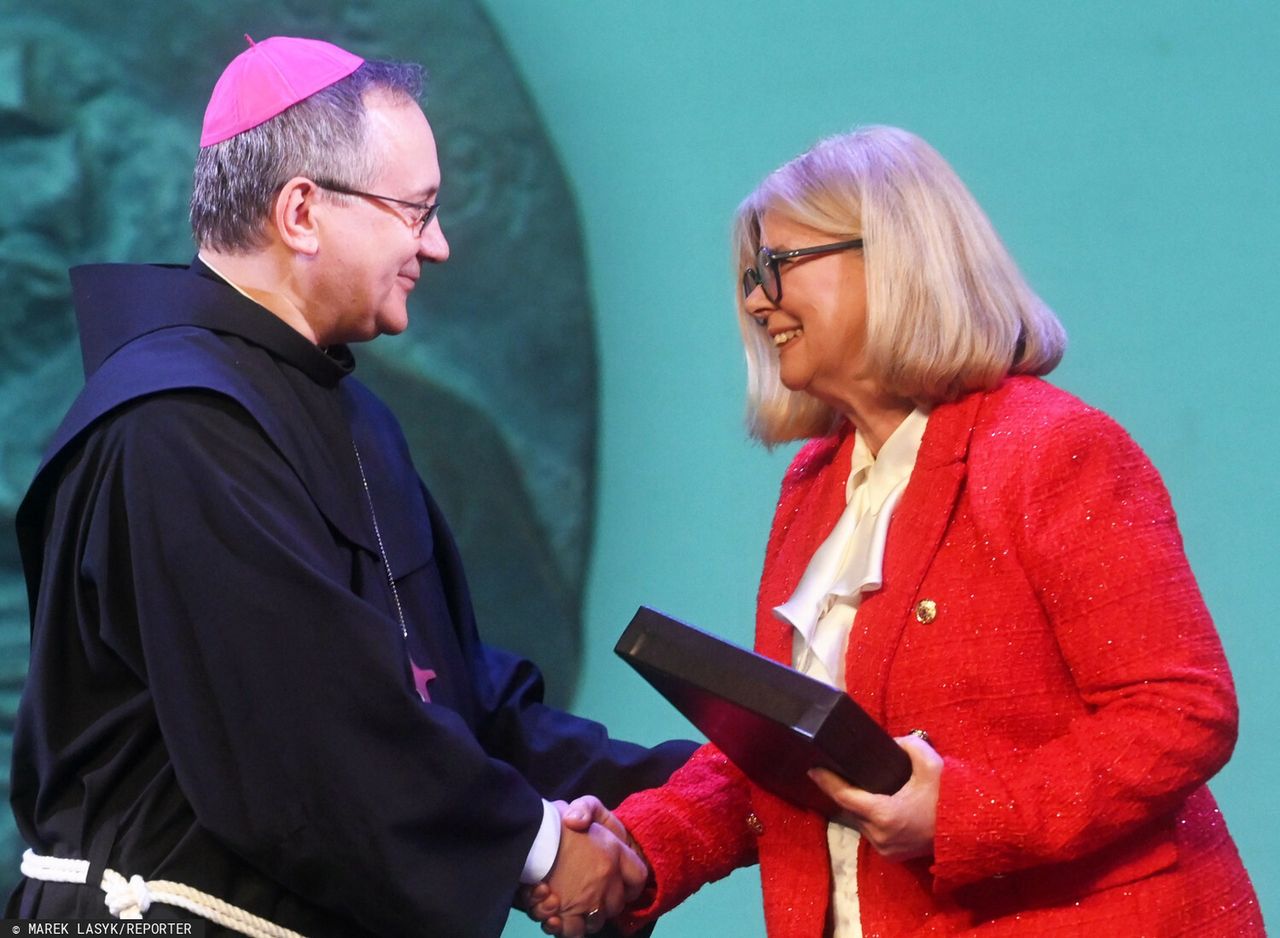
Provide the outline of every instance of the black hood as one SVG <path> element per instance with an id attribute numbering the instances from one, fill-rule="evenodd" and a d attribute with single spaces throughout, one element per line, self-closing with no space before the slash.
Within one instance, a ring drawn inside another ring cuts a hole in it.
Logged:
<path id="1" fill-rule="evenodd" d="M 354 360 L 346 346 L 335 346 L 324 352 L 275 315 L 229 285 L 196 258 L 191 266 L 111 264 L 88 265 L 71 268 L 72 301 L 78 324 L 86 379 L 99 369 L 107 359 L 127 343 L 155 331 L 176 326 L 193 326 L 238 336 L 295 365 L 320 384 L 333 386 L 354 368 Z"/>

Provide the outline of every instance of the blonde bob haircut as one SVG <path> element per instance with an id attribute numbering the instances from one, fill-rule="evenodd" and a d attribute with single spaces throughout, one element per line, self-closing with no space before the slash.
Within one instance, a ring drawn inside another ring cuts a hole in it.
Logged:
<path id="1" fill-rule="evenodd" d="M 733 228 L 733 249 L 739 273 L 753 263 L 760 244 L 760 217 L 767 211 L 828 234 L 835 240 L 862 238 L 867 290 L 867 343 L 864 352 L 865 372 L 886 391 L 929 408 L 975 390 L 995 388 L 1009 374 L 1045 375 L 1058 364 L 1066 347 L 1066 335 L 1056 316 L 1031 290 L 975 200 L 945 160 L 918 136 L 890 126 L 868 126 L 824 140 L 770 174 L 737 210 Z M 769 445 L 828 433 L 837 426 L 841 416 L 814 397 L 786 389 L 779 379 L 778 353 L 764 329 L 748 314 L 739 288 L 738 308 L 748 367 L 748 425 L 752 435 Z"/>

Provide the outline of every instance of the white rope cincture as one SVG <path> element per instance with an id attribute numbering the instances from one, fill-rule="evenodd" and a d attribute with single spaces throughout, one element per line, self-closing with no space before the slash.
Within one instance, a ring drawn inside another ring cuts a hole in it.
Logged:
<path id="1" fill-rule="evenodd" d="M 124 920 L 140 920 L 154 902 L 179 907 L 224 927 L 253 938 L 305 938 L 300 934 L 194 888 L 175 882 L 159 880 L 147 881 L 138 875 L 128 878 L 111 869 L 104 869 L 100 887 L 105 894 L 104 901 L 112 916 Z M 29 850 L 24 851 L 21 866 L 23 875 L 36 880 L 77 884 L 88 884 L 89 861 L 41 856 Z"/>
<path id="2" fill-rule="evenodd" d="M 86 884 L 90 863 L 86 860 L 79 860 L 39 856 L 28 848 L 23 854 L 21 865 L 21 871 L 24 876 L 41 881 Z"/>

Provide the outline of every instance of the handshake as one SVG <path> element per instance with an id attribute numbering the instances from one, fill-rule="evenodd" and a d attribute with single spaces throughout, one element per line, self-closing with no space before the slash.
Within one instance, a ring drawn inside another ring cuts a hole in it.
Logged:
<path id="1" fill-rule="evenodd" d="M 530 918 L 541 923 L 544 933 L 574 938 L 598 932 L 608 920 L 616 916 L 642 893 L 648 880 L 649 870 L 639 850 L 622 824 L 594 796 L 583 796 L 570 804 L 555 802 L 562 819 L 562 833 L 557 857 L 547 877 L 541 883 L 521 889 L 521 901 Z"/>

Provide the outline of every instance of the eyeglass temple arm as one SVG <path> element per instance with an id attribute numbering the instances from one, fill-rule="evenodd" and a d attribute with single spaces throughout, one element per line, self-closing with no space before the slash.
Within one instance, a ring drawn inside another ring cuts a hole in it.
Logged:
<path id="1" fill-rule="evenodd" d="M 774 261 L 779 261 L 799 257 L 853 248 L 861 248 L 863 244 L 863 239 L 854 239 L 845 241 L 796 249 L 771 255 Z"/>

